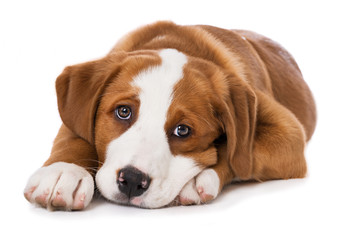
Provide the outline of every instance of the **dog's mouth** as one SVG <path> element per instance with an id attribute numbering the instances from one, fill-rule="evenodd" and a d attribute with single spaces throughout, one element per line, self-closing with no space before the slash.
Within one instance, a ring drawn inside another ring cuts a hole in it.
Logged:
<path id="1" fill-rule="evenodd" d="M 180 206 L 181 204 L 180 200 L 180 196 L 178 195 L 174 200 L 165 206 L 163 207 L 171 207 Z"/>
<path id="2" fill-rule="evenodd" d="M 181 193 L 184 186 L 202 170 L 202 168 L 194 164 L 194 160 L 190 158 L 186 158 L 181 156 L 177 156 L 172 158 L 171 162 L 172 164 L 166 172 L 164 173 L 158 171 L 152 172 L 143 167 L 140 168 L 129 165 L 120 168 L 112 166 L 108 160 L 108 165 L 103 165 L 96 175 L 96 181 L 97 187 L 103 196 L 110 201 L 118 204 L 152 209 L 170 206 L 177 206 L 184 202 L 178 197 Z"/>
<path id="3" fill-rule="evenodd" d="M 144 202 L 142 197 L 136 197 L 128 198 L 125 194 L 119 193 L 115 193 L 112 199 L 108 199 L 108 200 L 120 205 L 131 206 L 141 208 L 148 209 L 151 207 L 146 206 L 146 204 Z M 158 208 L 162 208 L 173 207 L 182 205 L 180 201 L 180 196 L 178 195 L 169 203 L 165 205 L 157 207 Z"/>
<path id="4" fill-rule="evenodd" d="M 115 193 L 111 199 L 106 199 L 108 200 L 115 203 L 120 205 L 131 206 L 143 208 L 146 208 L 142 202 L 142 201 L 140 197 L 135 197 L 129 198 L 124 194 L 120 193 Z"/>

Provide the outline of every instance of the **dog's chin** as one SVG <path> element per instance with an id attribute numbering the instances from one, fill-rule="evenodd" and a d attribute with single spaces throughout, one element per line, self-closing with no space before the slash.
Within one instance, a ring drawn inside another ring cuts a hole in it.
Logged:
<path id="1" fill-rule="evenodd" d="M 139 196 L 140 197 L 132 197 L 130 200 L 125 194 L 119 193 L 115 193 L 117 194 L 113 194 L 111 198 L 105 198 L 109 201 L 117 204 L 126 206 L 130 206 L 147 209 L 153 209 L 171 207 L 180 205 L 179 197 L 178 196 L 173 199 L 162 199 L 157 202 L 146 202 L 143 197 Z"/>
<path id="2" fill-rule="evenodd" d="M 139 197 L 135 197 L 131 199 L 130 199 L 124 195 L 126 194 L 118 193 L 114 193 L 116 194 L 112 194 L 111 197 L 105 197 L 105 199 L 116 204 L 126 206 L 132 206 L 142 208 L 146 208 L 142 202 Z"/>

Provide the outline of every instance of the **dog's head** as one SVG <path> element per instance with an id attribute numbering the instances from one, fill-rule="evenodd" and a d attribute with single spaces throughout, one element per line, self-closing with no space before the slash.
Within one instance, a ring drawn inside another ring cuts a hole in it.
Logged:
<path id="1" fill-rule="evenodd" d="M 102 194 L 111 201 L 150 208 L 160 207 L 169 204 L 177 196 L 184 185 L 205 168 L 216 165 L 218 161 L 227 161 L 236 176 L 245 179 L 250 177 L 252 167 L 251 152 L 255 121 L 255 95 L 246 83 L 211 62 L 187 56 L 174 49 L 139 51 L 129 53 L 120 52 L 111 54 L 102 59 L 66 68 L 56 81 L 59 111 L 64 124 L 75 133 L 96 148 L 100 164 L 96 177 L 96 184 Z M 225 159 L 219 159 L 218 148 L 226 148 Z"/>

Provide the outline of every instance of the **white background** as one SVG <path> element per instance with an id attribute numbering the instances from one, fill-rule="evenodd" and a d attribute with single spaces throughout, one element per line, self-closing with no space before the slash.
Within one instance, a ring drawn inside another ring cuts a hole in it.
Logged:
<path id="1" fill-rule="evenodd" d="M 1 161 L 0 184 L 0 239 L 127 239 L 131 238 L 174 239 L 360 239 L 360 199 L 359 195 L 360 147 L 360 93 L 359 89 L 360 49 L 360 8 L 355 1 L 246 1 L 161 1 L 89 1 L 0 1 L 0 153 Z M 109 51 L 119 38 L 134 28 L 161 19 L 174 21 L 179 24 L 207 24 L 225 28 L 249 29 L 265 35 L 279 42 L 290 51 L 297 61 L 316 99 L 319 117 L 316 132 L 306 151 L 309 173 L 306 179 L 234 185 L 226 189 L 218 199 L 207 206 L 179 207 L 156 210 L 147 210 L 115 205 L 98 199 L 84 212 L 51 212 L 31 206 L 24 198 L 22 192 L 28 178 L 48 157 L 53 140 L 61 123 L 57 110 L 54 82 L 65 66 L 102 57 Z"/>

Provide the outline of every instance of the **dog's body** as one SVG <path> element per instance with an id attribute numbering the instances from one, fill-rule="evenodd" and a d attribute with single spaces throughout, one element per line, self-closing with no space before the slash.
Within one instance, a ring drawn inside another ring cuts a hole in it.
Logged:
<path id="1" fill-rule="evenodd" d="M 93 176 L 101 193 L 111 201 L 148 208 L 155 208 L 167 205 L 177 199 L 182 205 L 204 203 L 215 198 L 224 186 L 235 179 L 262 181 L 272 179 L 303 178 L 307 172 L 304 154 L 305 143 L 312 137 L 316 121 L 315 105 L 311 94 L 293 58 L 281 46 L 262 36 L 248 31 L 226 30 L 208 26 L 179 26 L 169 22 L 160 22 L 139 29 L 123 38 L 107 56 L 99 60 L 69 67 L 59 76 L 56 83 L 60 116 L 64 123 L 56 137 L 50 158 L 30 179 L 25 190 L 25 196 L 29 201 L 49 208 L 82 209 L 88 205 L 93 195 L 94 187 Z"/>

